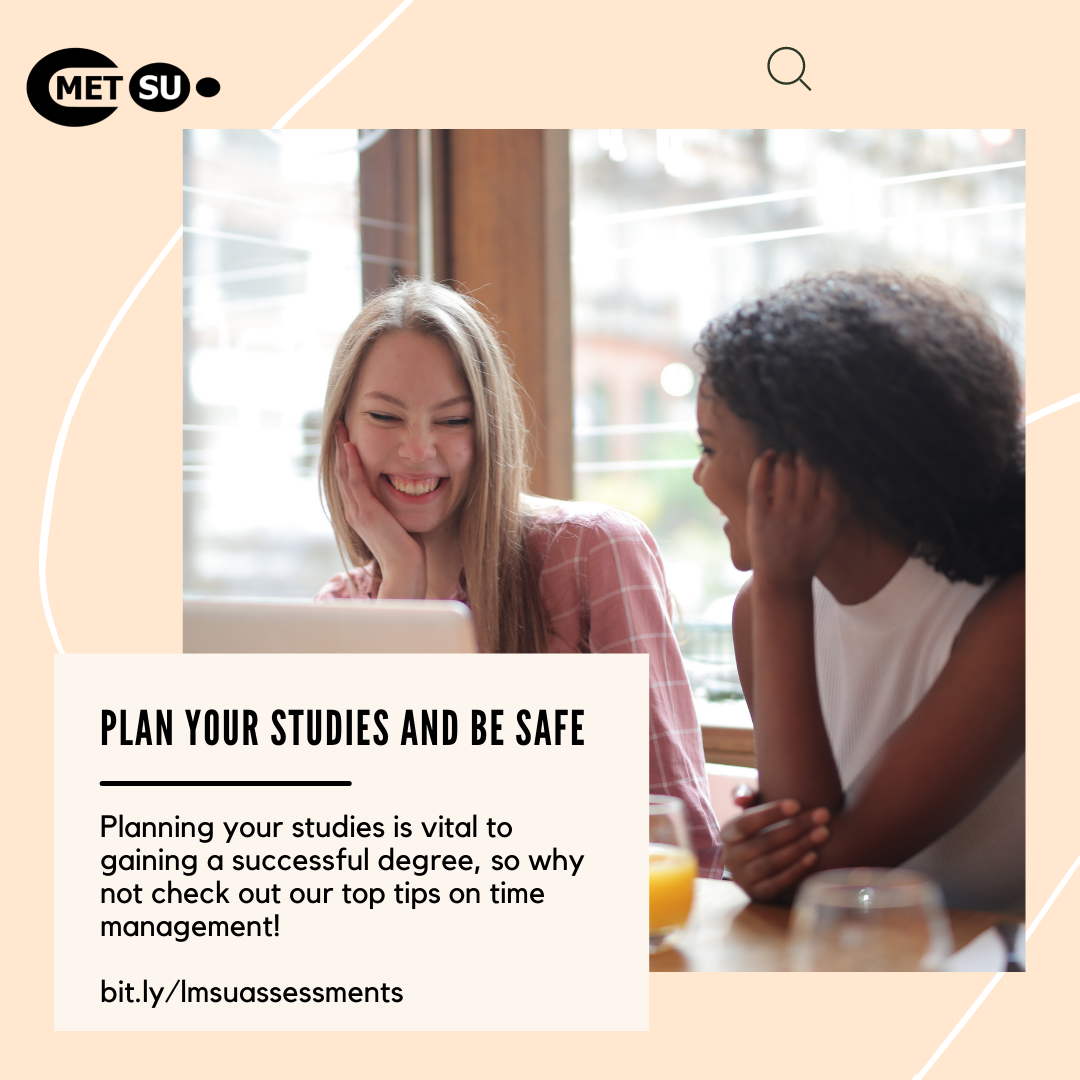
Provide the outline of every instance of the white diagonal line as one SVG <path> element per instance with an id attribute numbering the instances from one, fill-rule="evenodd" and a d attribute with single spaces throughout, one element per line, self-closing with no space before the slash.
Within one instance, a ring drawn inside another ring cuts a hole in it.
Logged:
<path id="1" fill-rule="evenodd" d="M 956 1036 L 963 1028 L 997 984 L 1003 973 L 998 972 L 924 1066 L 912 1080 L 922 1080 Z M 1029 940 L 1032 934 L 1049 910 L 1080 865 L 1080 857 L 1078 857 L 1056 887 L 1036 917 L 1026 930 L 1025 941 Z M 1040 418 L 1080 402 L 1080 394 L 1075 394 L 1029 415 L 1025 418 L 1025 426 Z"/>
<path id="2" fill-rule="evenodd" d="M 49 536 L 57 475 L 68 430 L 83 391 L 100 357 L 113 334 L 132 304 L 161 263 L 181 237 L 184 231 L 182 226 L 173 236 L 128 297 L 111 324 L 75 389 L 57 437 L 48 479 L 39 540 L 39 585 L 44 613 L 56 650 L 61 653 L 65 652 L 56 629 L 48 597 L 46 568 Z M 414 0 L 403 1 L 348 55 L 309 91 L 274 125 L 275 130 L 283 127 L 297 112 L 383 33 Z"/>
<path id="3" fill-rule="evenodd" d="M 183 229 L 179 227 L 129 295 L 110 325 L 76 387 L 71 398 L 55 443 L 47 484 L 39 542 L 39 584 L 44 613 L 55 647 L 60 654 L 64 652 L 54 622 L 48 597 L 46 572 L 49 535 L 57 475 L 68 431 L 82 394 L 97 363 L 113 334 L 136 299 L 157 269 L 182 236 Z"/>
<path id="4" fill-rule="evenodd" d="M 998 972 L 988 984 L 962 1018 L 938 1048 L 923 1068 L 914 1076 L 912 1080 L 921 1080 L 931 1068 L 991 992 L 1000 980 L 1004 973 Z"/>
<path id="5" fill-rule="evenodd" d="M 1053 404 L 1028 415 L 1025 420 L 1025 426 L 1036 420 L 1077 403 L 1080 402 L 1080 394 L 1074 394 Z"/>
<path id="6" fill-rule="evenodd" d="M 935 1052 L 924 1067 L 912 1079 L 921 1080 L 932 1067 L 1001 979 L 1003 972 L 998 972 Z M 1080 865 L 1080 857 L 1078 857 L 1056 887 L 1036 917 L 1027 929 L 1025 936 L 1025 941 L 1029 940 L 1034 931 L 1065 887 Z"/>
<path id="7" fill-rule="evenodd" d="M 596 261 L 602 258 L 621 259 L 685 250 L 705 250 L 821 235 L 866 231 L 881 227 L 919 223 L 926 221 L 959 218 L 1026 209 L 1025 202 L 1017 202 L 866 219 L 839 225 L 819 225 L 749 234 L 740 234 L 682 241 L 668 245 L 654 243 L 641 246 L 583 251 L 572 256 L 572 261 Z"/>
<path id="8" fill-rule="evenodd" d="M 1025 942 L 1029 939 L 1037 926 L 1041 921 L 1075 872 L 1080 865 L 1080 857 L 1078 857 L 1053 892 L 1036 917 L 1026 931 Z"/>
<path id="9" fill-rule="evenodd" d="M 395 21 L 411 4 L 414 0 L 404 0 L 349 54 L 313 87 L 272 126 L 274 130 L 282 128 L 290 121 L 295 114 L 355 59 Z"/>
<path id="10" fill-rule="evenodd" d="M 653 219 L 720 210 L 744 206 L 795 200 L 841 191 L 890 187 L 917 182 L 979 174 L 1024 167 L 1026 162 L 1022 160 L 878 179 L 834 189 L 820 187 L 782 191 L 703 202 L 583 217 L 570 221 L 573 226 L 592 226 Z"/>

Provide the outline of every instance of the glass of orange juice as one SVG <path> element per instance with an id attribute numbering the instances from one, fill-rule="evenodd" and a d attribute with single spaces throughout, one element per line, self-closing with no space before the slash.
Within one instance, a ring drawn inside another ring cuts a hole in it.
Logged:
<path id="1" fill-rule="evenodd" d="M 697 859 L 690 845 L 682 801 L 672 796 L 650 795 L 649 877 L 650 915 L 649 938 L 650 952 L 656 952 L 668 945 L 672 937 L 686 922 L 692 905 L 694 882 L 697 870 Z"/>

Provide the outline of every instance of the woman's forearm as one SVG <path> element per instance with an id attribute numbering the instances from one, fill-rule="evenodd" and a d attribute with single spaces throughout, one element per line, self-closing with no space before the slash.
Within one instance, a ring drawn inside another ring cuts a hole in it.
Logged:
<path id="1" fill-rule="evenodd" d="M 753 630 L 755 739 L 762 800 L 794 798 L 805 808 L 823 806 L 835 811 L 842 803 L 843 791 L 820 708 L 814 656 L 813 603 L 810 582 L 795 584 L 772 582 L 756 573 L 753 583 Z"/>

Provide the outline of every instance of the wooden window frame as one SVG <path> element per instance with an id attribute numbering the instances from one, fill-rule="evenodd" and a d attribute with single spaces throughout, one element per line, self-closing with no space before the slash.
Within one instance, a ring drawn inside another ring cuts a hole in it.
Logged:
<path id="1" fill-rule="evenodd" d="M 469 293 L 488 308 L 513 359 L 516 376 L 523 389 L 526 421 L 530 434 L 531 488 L 538 494 L 563 500 L 573 497 L 573 418 L 570 244 L 570 188 L 569 131 L 537 129 L 490 130 L 446 129 L 431 131 L 432 162 L 434 278 Z"/>
<path id="2" fill-rule="evenodd" d="M 418 179 L 423 157 L 430 161 L 431 277 L 477 298 L 488 310 L 510 355 L 521 387 L 530 440 L 531 490 L 555 499 L 573 498 L 573 346 L 571 312 L 570 171 L 569 131 L 544 129 L 433 129 L 392 131 L 364 154 L 361 167 L 362 242 L 365 298 L 403 276 L 417 276 L 423 243 L 419 196 L 427 181 Z M 707 762 L 755 766 L 753 730 L 705 725 L 701 728 Z M 395 230 L 376 223 L 380 220 L 400 223 Z"/>

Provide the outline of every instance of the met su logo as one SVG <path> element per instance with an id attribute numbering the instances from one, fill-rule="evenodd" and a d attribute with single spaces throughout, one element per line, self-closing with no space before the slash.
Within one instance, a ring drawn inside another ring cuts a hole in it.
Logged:
<path id="1" fill-rule="evenodd" d="M 128 78 L 118 73 L 116 64 L 103 54 L 90 49 L 70 48 L 56 51 L 41 59 L 31 70 L 26 83 L 27 96 L 34 109 L 48 121 L 66 127 L 84 127 L 100 122 L 115 112 L 125 84 L 130 98 L 143 109 L 154 112 L 168 112 L 184 104 L 192 89 L 188 75 L 175 65 L 160 62 L 143 65 Z M 215 79 L 207 77 L 195 83 L 195 91 L 202 97 L 213 97 L 220 91 L 220 83 Z"/>

